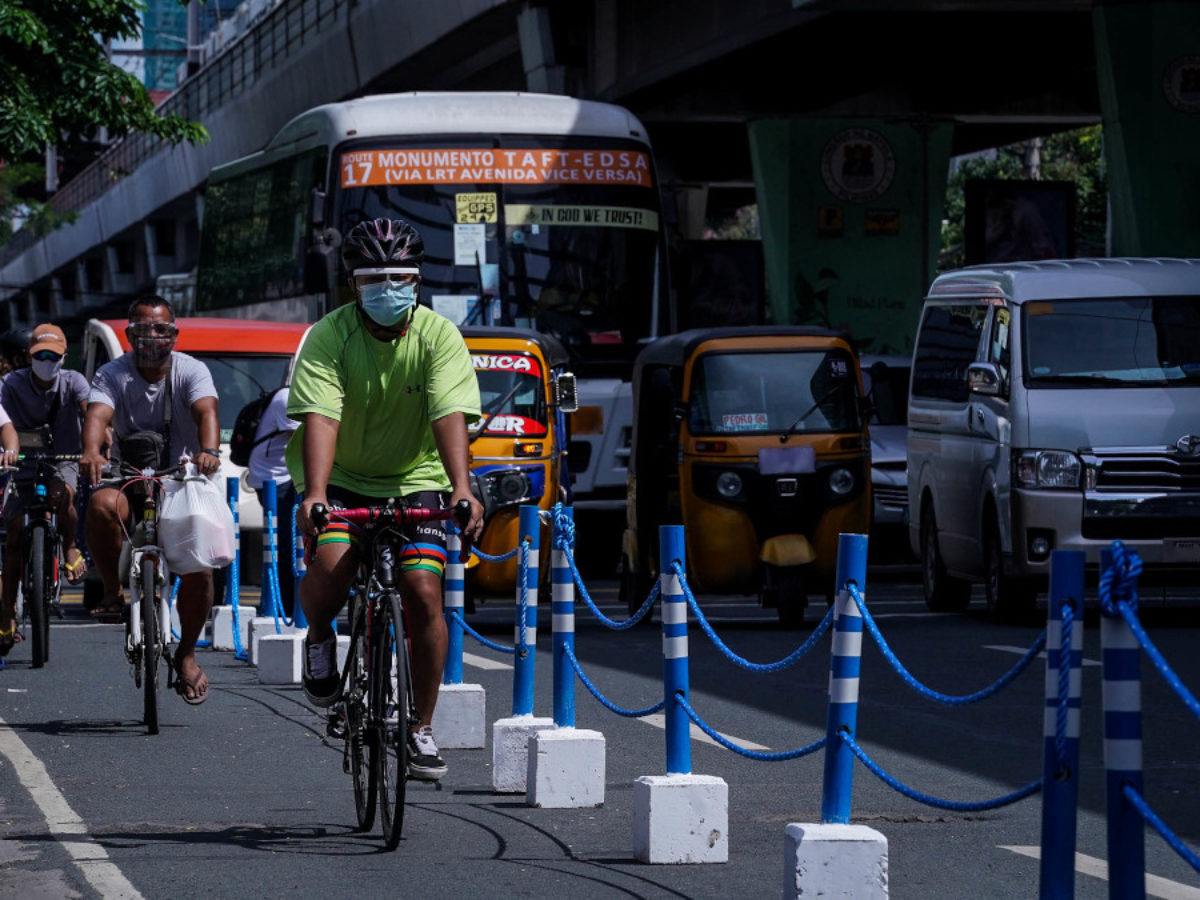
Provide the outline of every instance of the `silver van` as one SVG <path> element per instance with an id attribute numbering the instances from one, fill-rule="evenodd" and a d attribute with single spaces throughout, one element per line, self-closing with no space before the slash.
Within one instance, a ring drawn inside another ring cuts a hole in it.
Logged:
<path id="1" fill-rule="evenodd" d="M 999 617 L 1029 611 L 1046 583 L 1052 549 L 1083 549 L 1090 567 L 1116 538 L 1138 552 L 1149 570 L 1200 569 L 1200 260 L 1115 258 L 1009 263 L 969 267 L 939 276 L 931 287 L 921 314 L 909 392 L 907 455 L 910 544 L 921 561 L 926 604 L 933 610 L 961 610 L 969 604 L 972 582 L 983 582 L 988 610 Z"/>

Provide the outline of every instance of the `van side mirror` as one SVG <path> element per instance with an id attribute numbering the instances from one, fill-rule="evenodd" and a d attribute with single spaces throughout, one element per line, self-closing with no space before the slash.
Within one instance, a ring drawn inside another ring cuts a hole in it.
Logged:
<path id="1" fill-rule="evenodd" d="M 555 393 L 557 406 L 565 413 L 570 414 L 578 411 L 578 397 L 576 377 L 573 373 L 563 372 L 555 377 Z"/>
<path id="2" fill-rule="evenodd" d="M 992 363 L 977 362 L 969 365 L 967 371 L 968 392 L 985 396 L 997 396 L 1001 393 L 1002 379 L 998 368 Z"/>

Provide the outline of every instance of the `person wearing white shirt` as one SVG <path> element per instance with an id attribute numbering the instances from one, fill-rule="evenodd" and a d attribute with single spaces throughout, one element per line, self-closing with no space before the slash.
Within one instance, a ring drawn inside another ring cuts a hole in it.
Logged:
<path id="1" fill-rule="evenodd" d="M 247 481 L 253 489 L 260 492 L 265 481 L 274 479 L 277 485 L 277 563 L 280 591 L 285 614 L 289 617 L 293 615 L 294 601 L 293 551 L 292 538 L 292 512 L 295 501 L 295 488 L 284 460 L 284 453 L 292 433 L 301 423 L 288 417 L 286 411 L 290 389 L 283 387 L 273 395 L 259 423 L 248 464 Z"/>

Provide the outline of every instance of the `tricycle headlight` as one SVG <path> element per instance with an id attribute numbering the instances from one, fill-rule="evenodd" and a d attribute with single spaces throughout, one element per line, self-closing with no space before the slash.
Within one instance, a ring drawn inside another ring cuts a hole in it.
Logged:
<path id="1" fill-rule="evenodd" d="M 1028 488 L 1059 489 L 1076 489 L 1080 487 L 1081 463 L 1078 457 L 1069 451 L 1055 450 L 1022 450 L 1017 457 L 1014 468 L 1014 479 L 1019 487 Z"/>
<path id="2" fill-rule="evenodd" d="M 722 498 L 731 500 L 737 497 L 741 494 L 743 487 L 743 483 L 740 475 L 735 472 L 724 472 L 718 476 L 716 483 L 716 488 L 718 493 Z"/>
<path id="3" fill-rule="evenodd" d="M 849 493 L 855 487 L 855 478 L 853 474 L 849 469 L 843 468 L 837 468 L 831 472 L 828 479 L 828 483 L 831 491 L 836 495 L 843 496 Z"/>
<path id="4" fill-rule="evenodd" d="M 496 487 L 499 500 L 504 503 L 513 503 L 524 499 L 529 495 L 530 489 L 529 480 L 523 472 L 506 472 L 499 479 Z"/>

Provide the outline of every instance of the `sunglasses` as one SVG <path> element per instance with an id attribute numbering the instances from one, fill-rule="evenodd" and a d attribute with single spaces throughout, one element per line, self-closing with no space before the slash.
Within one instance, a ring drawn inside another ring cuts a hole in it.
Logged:
<path id="1" fill-rule="evenodd" d="M 128 333 L 136 338 L 170 338 L 176 336 L 177 330 L 175 325 L 168 323 L 139 323 L 128 326 Z"/>
<path id="2" fill-rule="evenodd" d="M 57 361 L 62 359 L 63 355 L 50 350 L 41 350 L 33 354 L 32 359 L 39 361 Z"/>

